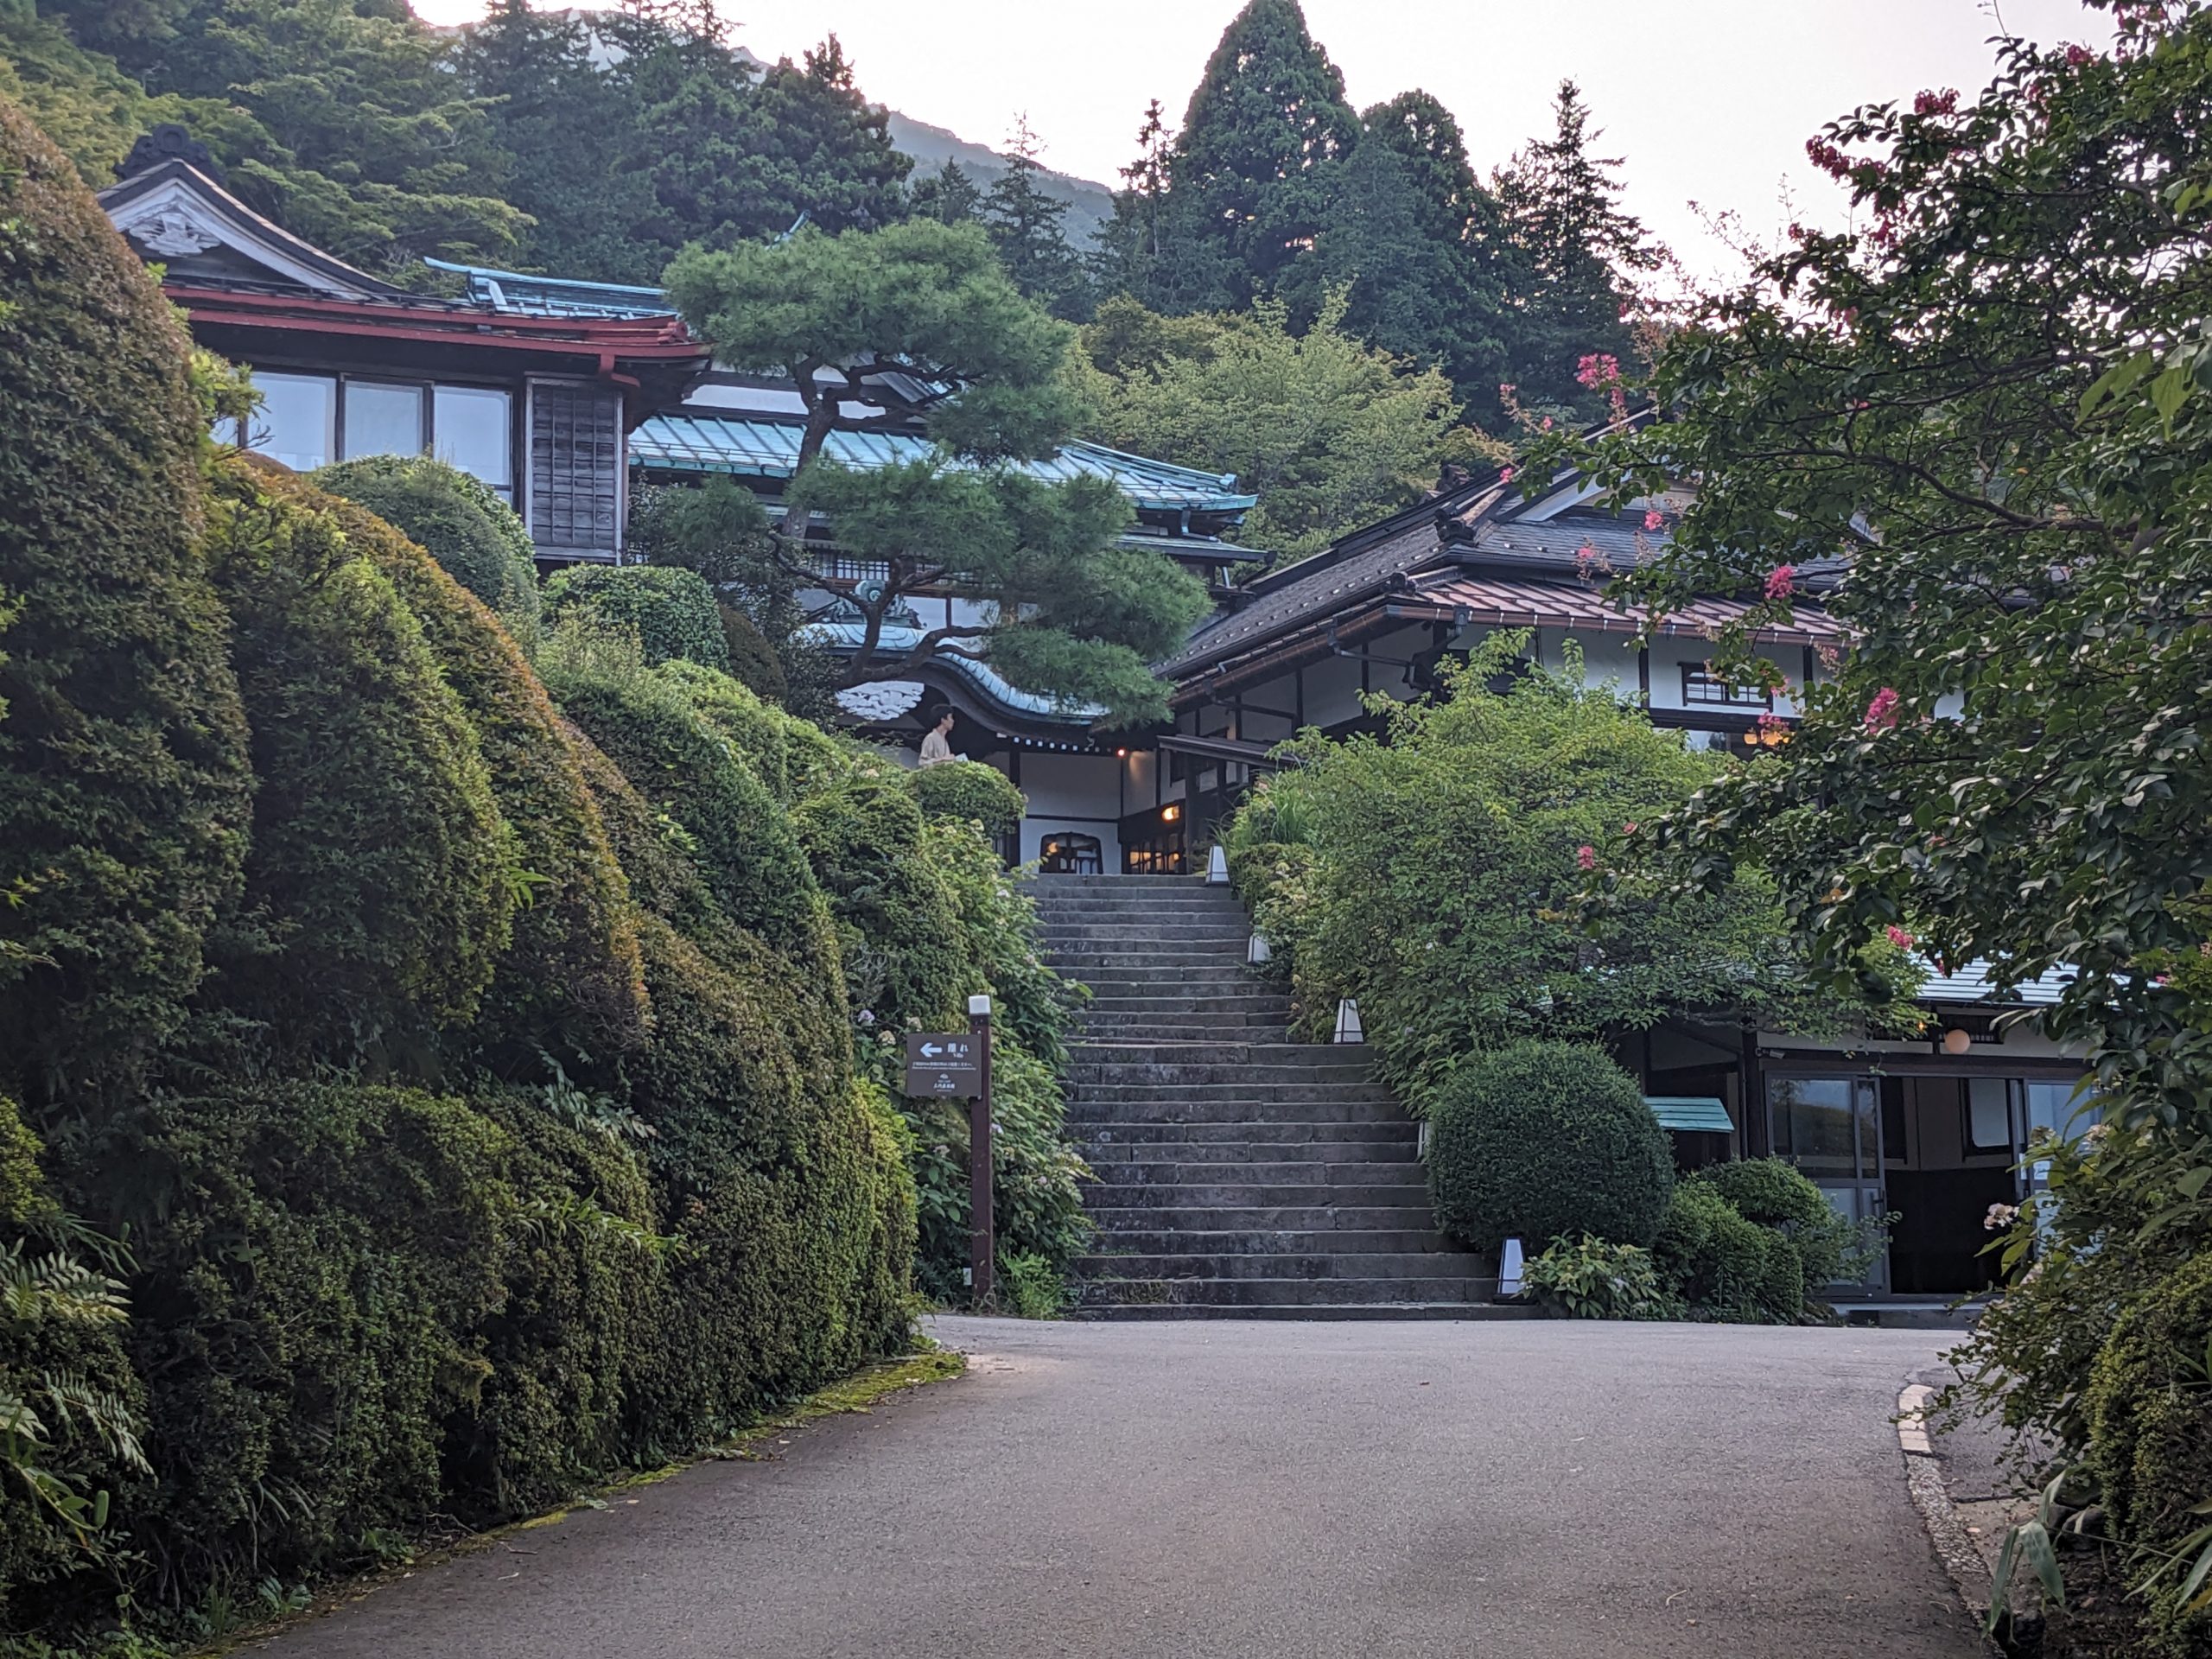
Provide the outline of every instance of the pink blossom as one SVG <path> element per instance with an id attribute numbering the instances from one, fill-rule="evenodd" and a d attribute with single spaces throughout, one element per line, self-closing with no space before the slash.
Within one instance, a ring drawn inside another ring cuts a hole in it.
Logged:
<path id="1" fill-rule="evenodd" d="M 1909 950 L 1914 946 L 1915 937 L 1901 926 L 1891 924 L 1885 931 L 1889 942 L 1900 950 Z"/>
<path id="2" fill-rule="evenodd" d="M 1510 484 L 1515 478 L 1516 470 L 1513 466 L 1503 466 L 1499 470 L 1500 482 L 1505 484 Z"/>
<path id="3" fill-rule="evenodd" d="M 1956 89 L 1945 89 L 1942 92 L 1923 91 L 1915 99 L 1915 114 L 1922 117 L 1955 113 L 1958 96 Z"/>
<path id="4" fill-rule="evenodd" d="M 2066 47 L 2066 61 L 2069 67 L 2079 67 L 2093 60 L 2094 54 L 2087 48 L 2079 44 L 2070 43 Z"/>
<path id="5" fill-rule="evenodd" d="M 1593 545 L 1586 542 L 1575 550 L 1574 556 L 1578 572 L 1586 577 L 1600 559 L 1600 556 Z"/>
<path id="6" fill-rule="evenodd" d="M 1764 595 L 1767 600 L 1778 602 L 1788 599 L 1794 593 L 1795 569 L 1793 564 L 1785 563 L 1776 566 L 1765 577 L 1764 586 Z"/>
<path id="7" fill-rule="evenodd" d="M 1541 418 L 1541 429 L 1547 432 L 1552 430 L 1554 427 L 1554 418 L 1548 415 Z"/>
<path id="8" fill-rule="evenodd" d="M 1624 823 L 1623 833 L 1627 836 L 1632 836 L 1636 834 L 1637 830 L 1637 823 L 1634 821 L 1630 821 Z"/>
<path id="9" fill-rule="evenodd" d="M 1656 532 L 1664 527 L 1665 518 L 1663 512 L 1656 509 L 1648 509 L 1643 518 L 1643 528 L 1646 532 Z"/>
<path id="10" fill-rule="evenodd" d="M 1816 137 L 1807 141 L 1806 150 L 1808 159 L 1818 168 L 1840 181 L 1848 176 L 1853 163 L 1839 147 Z"/>
<path id="11" fill-rule="evenodd" d="M 1611 353 L 1588 353 L 1579 358 L 1576 377 L 1579 383 L 1587 389 L 1597 390 L 1611 387 L 1618 384 L 1621 375 L 1618 359 Z"/>
<path id="12" fill-rule="evenodd" d="M 1878 690 L 1870 701 L 1865 714 L 1865 726 L 1869 732 L 1893 729 L 1897 721 L 1898 695 L 1892 688 L 1885 686 Z"/>
<path id="13" fill-rule="evenodd" d="M 1592 845 L 1585 844 L 1577 849 L 1576 857 L 1578 867 L 1585 872 L 1595 869 L 1597 861 L 1596 850 Z"/>

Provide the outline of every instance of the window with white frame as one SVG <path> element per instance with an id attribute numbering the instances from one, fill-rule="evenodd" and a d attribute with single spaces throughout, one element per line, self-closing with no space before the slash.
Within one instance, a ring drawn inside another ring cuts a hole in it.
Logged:
<path id="1" fill-rule="evenodd" d="M 1773 707 L 1771 692 L 1756 684 L 1728 683 L 1713 675 L 1702 666 L 1685 664 L 1681 668 L 1683 703 L 1687 707 L 1713 707 L 1769 710 Z"/>

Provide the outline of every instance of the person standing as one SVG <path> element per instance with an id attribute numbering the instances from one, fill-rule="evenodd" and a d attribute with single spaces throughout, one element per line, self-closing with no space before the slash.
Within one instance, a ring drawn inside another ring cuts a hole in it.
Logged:
<path id="1" fill-rule="evenodd" d="M 955 754 L 948 741 L 955 722 L 955 713 L 949 705 L 940 704 L 931 709 L 933 725 L 925 735 L 921 743 L 919 766 L 924 768 L 967 758 L 963 754 Z"/>

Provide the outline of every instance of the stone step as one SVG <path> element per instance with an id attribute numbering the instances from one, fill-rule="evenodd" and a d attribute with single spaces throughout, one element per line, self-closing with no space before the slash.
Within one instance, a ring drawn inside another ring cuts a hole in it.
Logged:
<path id="1" fill-rule="evenodd" d="M 1453 1251 L 1450 1240 L 1433 1227 L 1278 1230 L 1192 1225 L 1146 1230 L 1120 1228 L 1099 1236 L 1099 1247 L 1084 1259 L 1079 1272 L 1115 1271 L 1128 1259 L 1156 1256 L 1203 1255 L 1231 1262 L 1244 1257 L 1290 1256 L 1320 1257 L 1418 1256 Z M 1214 1276 L 1250 1276 L 1226 1272 Z"/>
<path id="2" fill-rule="evenodd" d="M 1237 989 L 1216 993 L 1199 990 L 1179 994 L 1158 992 L 1098 994 L 1095 991 L 1084 1010 L 1087 1014 L 1126 1020 L 1172 1016 L 1184 1020 L 1202 1021 L 1218 1020 L 1230 1024 L 1261 1017 L 1280 1021 L 1287 1020 L 1291 1007 L 1287 997 L 1262 989 Z"/>
<path id="3" fill-rule="evenodd" d="M 1172 1205 L 1094 1210 L 1090 1213 L 1103 1240 L 1113 1244 L 1128 1233 L 1288 1231 L 1322 1234 L 1342 1230 L 1433 1230 L 1433 1215 L 1426 1203 L 1372 1205 L 1227 1207 L 1217 1209 L 1185 1208 Z"/>
<path id="4" fill-rule="evenodd" d="M 1062 962 L 1050 961 L 1055 970 L 1089 987 L 1096 996 L 1206 995 L 1210 995 L 1265 994 L 1264 983 L 1255 976 L 1239 957 L 1192 963 L 1154 963 L 1149 967 L 1123 966 L 1106 971 L 1092 971 Z"/>
<path id="5" fill-rule="evenodd" d="M 1371 1071 L 1378 1057 L 1372 1049 L 1357 1044 L 1268 1043 L 1230 1037 L 1141 1040 L 1109 1040 L 1085 1036 L 1070 1045 L 1074 1061 L 1082 1064 L 1154 1064 L 1231 1065 L 1278 1069 L 1294 1066 L 1359 1067 Z"/>
<path id="6" fill-rule="evenodd" d="M 1086 1140 L 1091 1148 L 1116 1144 L 1141 1147 L 1239 1145 L 1262 1141 L 1283 1144 L 1414 1145 L 1419 1127 L 1410 1121 L 1395 1116 L 1380 1120 L 1325 1122 L 1300 1119 L 1291 1121 L 1242 1120 L 1189 1122 L 1141 1121 L 1103 1122 L 1091 1126 Z"/>
<path id="7" fill-rule="evenodd" d="M 1160 1189 L 1164 1197 L 1171 1191 L 1208 1185 L 1228 1180 L 1251 1185 L 1285 1186 L 1366 1185 L 1425 1179 L 1425 1166 L 1410 1158 L 1388 1161 L 1365 1159 L 1335 1160 L 1291 1159 L 1237 1162 L 1124 1160 L 1093 1163 L 1094 1173 L 1102 1182 L 1109 1180 L 1116 1186 L 1144 1186 Z"/>
<path id="8" fill-rule="evenodd" d="M 1243 1023 L 1244 1016 L 1236 1016 L 1236 1023 L 1228 1023 L 1223 1016 L 1213 1017 L 1221 1023 L 1203 1026 L 1198 1019 L 1155 1014 L 1125 1018 L 1087 1019 L 1082 1025 L 1084 1035 L 1111 1040 L 1131 1040 L 1150 1038 L 1172 1040 L 1185 1034 L 1212 1031 L 1227 1036 L 1249 1035 L 1253 1041 L 1287 1041 L 1291 1027 L 1282 1023 L 1269 1023 L 1262 1019 Z"/>
<path id="9" fill-rule="evenodd" d="M 1071 912 L 1065 918 L 1039 917 L 1038 937 L 1051 944 L 1130 941 L 1141 943 L 1158 941 L 1166 937 L 1213 944 L 1225 942 L 1248 949 L 1251 929 L 1240 915 L 1194 914 L 1185 918 L 1107 918 Z"/>
<path id="10" fill-rule="evenodd" d="M 1401 1140 L 1387 1141 L 1269 1141 L 1208 1142 L 1152 1142 L 1120 1140 L 1095 1141 L 1084 1147 L 1084 1156 L 1095 1167 L 1103 1165 L 1234 1166 L 1242 1168 L 1275 1163 L 1293 1162 L 1355 1165 L 1418 1163 L 1416 1135 L 1408 1134 Z"/>
<path id="11" fill-rule="evenodd" d="M 1239 1321 L 1332 1322 L 1522 1320 L 1543 1316 L 1541 1310 L 1526 1304 L 1478 1301 L 1412 1303 L 1389 1301 L 1372 1304 L 1331 1303 L 1290 1305 L 1161 1302 L 1103 1304 L 1077 1307 L 1070 1317 L 1089 1322 Z"/>
<path id="12" fill-rule="evenodd" d="M 1471 1253 L 1415 1249 L 1399 1252 L 1337 1253 L 1332 1249 L 1299 1253 L 1200 1253 L 1193 1249 L 1153 1254 L 1135 1252 L 1091 1255 L 1078 1258 L 1071 1268 L 1077 1279 L 1243 1281 L 1405 1280 L 1494 1277 Z"/>
<path id="13" fill-rule="evenodd" d="M 1222 1108 L 1241 1103 L 1274 1109 L 1249 1115 L 1257 1120 L 1296 1118 L 1299 1115 L 1283 1108 L 1312 1107 L 1311 1122 L 1343 1121 L 1343 1114 L 1331 1109 L 1357 1107 L 1370 1113 L 1395 1114 L 1397 1107 L 1382 1086 L 1350 1079 L 1318 1083 L 1229 1077 L 1212 1082 L 1185 1080 L 1172 1085 L 1162 1081 L 1122 1083 L 1078 1078 L 1069 1090 L 1069 1104 L 1108 1109 L 1154 1103 L 1205 1109 L 1209 1121 L 1224 1121 Z M 1125 1121 L 1190 1121 L 1181 1113 L 1166 1113 L 1154 1119 L 1144 1119 L 1141 1114 L 1100 1112 L 1102 1117 L 1118 1116 Z"/>
<path id="14" fill-rule="evenodd" d="M 1096 972 L 1103 978 L 1111 970 L 1127 978 L 1149 977 L 1158 969 L 1185 968 L 1243 973 L 1246 967 L 1243 950 L 1232 943 L 1214 946 L 1167 943 L 1156 948 L 1122 944 L 1058 948 L 1042 952 L 1046 961 L 1064 976 L 1088 981 Z"/>
<path id="15" fill-rule="evenodd" d="M 1120 1277 L 1089 1279 L 1079 1285 L 1078 1300 L 1084 1306 L 1146 1305 L 1293 1306 L 1339 1304 L 1351 1305 L 1489 1302 L 1497 1292 L 1495 1276 L 1438 1274 L 1411 1278 L 1232 1279 L 1193 1277 Z"/>
<path id="16" fill-rule="evenodd" d="M 1303 1086 L 1323 1091 L 1322 1098 L 1340 1086 L 1361 1092 L 1365 1097 L 1388 1099 L 1388 1090 L 1373 1082 L 1371 1070 L 1364 1065 L 1289 1065 L 1240 1066 L 1230 1064 L 1186 1064 L 1149 1062 L 1103 1062 L 1077 1060 L 1071 1063 L 1066 1079 L 1068 1093 L 1083 1098 L 1129 1098 L 1107 1090 L 1170 1088 L 1179 1093 L 1185 1087 L 1206 1093 L 1222 1090 L 1267 1093 L 1276 1090 Z"/>
<path id="17" fill-rule="evenodd" d="M 1411 1181 L 1268 1185 L 1246 1183 L 1179 1186 L 1170 1190 L 1143 1185 L 1102 1183 L 1085 1188 L 1086 1207 L 1095 1214 L 1117 1210 L 1154 1208 L 1198 1210 L 1287 1208 L 1296 1209 L 1354 1208 L 1402 1208 L 1427 1204 L 1427 1188 L 1425 1178 Z"/>

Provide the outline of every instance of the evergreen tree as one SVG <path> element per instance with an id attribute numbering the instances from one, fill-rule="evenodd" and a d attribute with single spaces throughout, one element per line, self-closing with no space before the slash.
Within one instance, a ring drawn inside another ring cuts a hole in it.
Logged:
<path id="1" fill-rule="evenodd" d="M 1603 376 L 1577 370 L 1586 357 L 1626 361 L 1632 344 L 1627 321 L 1636 275 L 1657 269 L 1663 258 L 1639 221 L 1621 208 L 1620 159 L 1590 155 L 1589 111 L 1574 82 L 1567 79 L 1559 89 L 1554 137 L 1529 143 L 1497 178 L 1499 249 L 1512 283 L 1507 334 L 1510 374 L 1522 405 L 1593 420 L 1604 413 L 1608 401 Z"/>
<path id="2" fill-rule="evenodd" d="M 974 222 L 979 218 L 983 194 L 969 174 L 954 161 L 948 159 L 938 173 L 916 180 L 909 192 L 908 214 L 950 225 Z"/>
<path id="3" fill-rule="evenodd" d="M 1309 34 L 1298 0 L 1250 0 L 1225 31 L 1194 93 L 1169 161 L 1168 209 L 1153 287 L 1159 300 L 1174 309 L 1236 309 L 1246 306 L 1311 245 L 1325 215 L 1333 169 L 1357 139 L 1357 120 L 1345 99 L 1341 73 Z"/>
<path id="4" fill-rule="evenodd" d="M 1142 296 L 1152 292 L 1154 268 L 1158 257 L 1172 145 L 1166 129 L 1163 105 L 1155 99 L 1149 101 L 1137 136 L 1138 156 L 1133 162 L 1117 169 L 1124 187 L 1116 193 L 1114 218 L 1102 229 L 1088 259 L 1091 286 L 1097 296 Z"/>
<path id="5" fill-rule="evenodd" d="M 765 537 L 763 587 L 791 577 L 819 587 L 818 553 L 798 529 L 819 514 L 844 556 L 881 567 L 882 580 L 854 586 L 846 597 L 861 626 L 855 648 L 839 660 L 842 686 L 910 678 L 935 657 L 985 661 L 1017 687 L 1102 705 L 1122 724 L 1162 715 L 1168 688 L 1147 666 L 1179 644 L 1208 606 L 1204 586 L 1157 552 L 1119 545 L 1129 509 L 1108 481 L 1086 475 L 1050 486 L 1007 461 L 1047 454 L 1066 435 L 1074 410 L 1062 373 L 1071 333 L 1013 287 L 982 228 L 915 219 L 877 232 L 803 233 L 772 245 L 747 244 L 720 253 L 690 248 L 670 270 L 670 292 L 690 324 L 731 367 L 785 375 L 808 408 L 797 469 L 785 496 L 786 526 Z M 844 405 L 874 401 L 874 378 L 887 372 L 959 383 L 959 394 L 932 404 L 927 422 L 935 453 L 907 463 L 860 472 L 821 455 Z M 989 620 L 933 627 L 912 638 L 886 632 L 910 594 L 950 590 L 982 601 Z"/>
<path id="6" fill-rule="evenodd" d="M 1092 298 L 1080 257 L 1067 241 L 1064 224 L 1068 205 L 1042 190 L 1037 183 L 1039 143 L 1025 117 L 1020 119 L 1005 172 L 985 192 L 978 215 L 1003 266 L 1019 290 L 1064 321 L 1080 321 L 1092 309 Z"/>
<path id="7" fill-rule="evenodd" d="M 1323 294 L 1338 287 L 1346 291 L 1344 327 L 1375 346 L 1444 367 L 1461 400 L 1491 408 L 1504 364 L 1499 281 L 1491 267 L 1491 243 L 1479 230 L 1494 219 L 1495 203 L 1476 180 L 1458 123 L 1437 99 L 1416 90 L 1370 109 L 1362 118 L 1361 139 L 1338 172 L 1313 257 L 1294 266 L 1282 289 L 1299 315 L 1313 315 Z"/>

